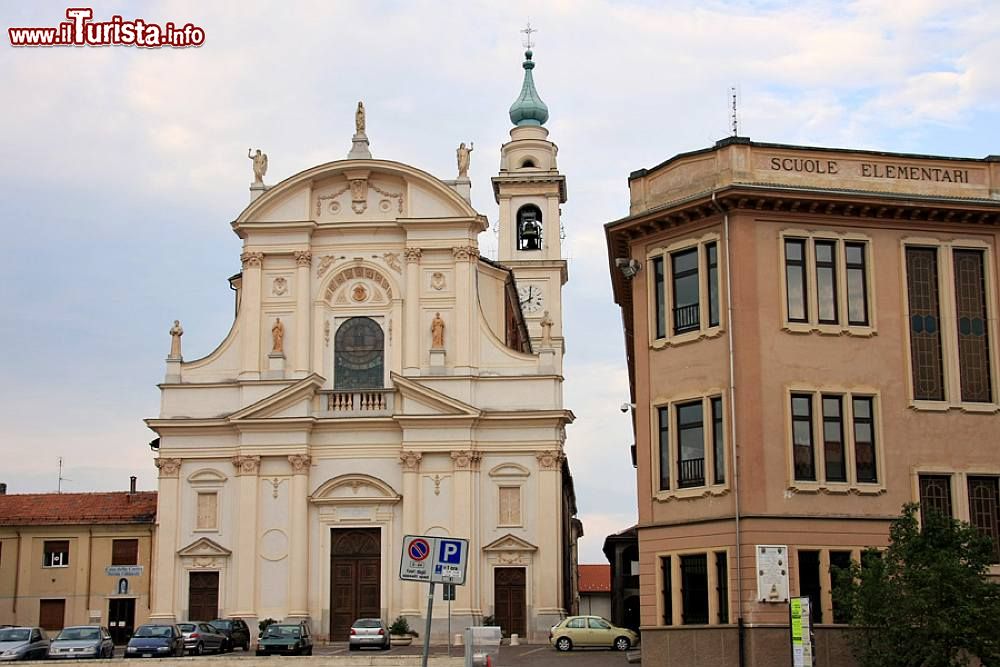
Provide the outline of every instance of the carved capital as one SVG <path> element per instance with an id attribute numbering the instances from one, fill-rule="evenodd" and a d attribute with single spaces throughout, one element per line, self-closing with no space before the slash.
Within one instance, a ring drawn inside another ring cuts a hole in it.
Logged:
<path id="1" fill-rule="evenodd" d="M 178 458 L 167 458 L 159 457 L 153 460 L 159 471 L 159 478 L 177 478 L 180 470 L 182 460 Z"/>
<path id="2" fill-rule="evenodd" d="M 308 250 L 303 251 L 295 251 L 294 254 L 296 265 L 300 267 L 310 267 L 312 259 L 312 253 Z"/>
<path id="3" fill-rule="evenodd" d="M 249 251 L 241 254 L 240 257 L 243 268 L 258 268 L 262 265 L 264 254 L 261 252 L 253 252 Z"/>
<path id="4" fill-rule="evenodd" d="M 404 468 L 404 472 L 415 472 L 419 470 L 420 462 L 422 458 L 422 453 L 411 451 L 405 451 L 400 454 L 400 460 Z"/>
<path id="5" fill-rule="evenodd" d="M 470 261 L 478 257 L 478 248 L 472 244 L 468 246 L 460 246 L 452 248 L 453 255 L 456 261 Z"/>
<path id="6" fill-rule="evenodd" d="M 460 450 L 456 451 L 452 451 L 450 455 L 455 469 L 462 470 L 468 469 L 473 470 L 478 469 L 479 463 L 482 457 L 482 452 L 475 450 Z"/>
<path id="7" fill-rule="evenodd" d="M 405 248 L 403 252 L 407 263 L 415 263 L 420 261 L 422 254 L 422 250 L 419 248 Z"/>
<path id="8" fill-rule="evenodd" d="M 303 474 L 307 474 L 311 465 L 311 456 L 307 455 L 301 455 L 298 454 L 294 455 L 290 455 L 287 457 L 291 465 L 293 473 L 297 475 Z"/>
<path id="9" fill-rule="evenodd" d="M 540 469 L 545 470 L 558 470 L 562 461 L 566 458 L 564 454 L 561 450 L 548 450 L 544 451 L 536 452 L 536 456 Z"/>
<path id="10" fill-rule="evenodd" d="M 236 469 L 236 475 L 257 475 L 260 465 L 260 456 L 249 456 L 237 455 L 232 458 L 232 462 Z"/>

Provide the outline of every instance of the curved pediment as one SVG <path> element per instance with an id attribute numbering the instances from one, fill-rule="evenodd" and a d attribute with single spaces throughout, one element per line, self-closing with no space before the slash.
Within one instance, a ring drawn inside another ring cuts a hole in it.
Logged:
<path id="1" fill-rule="evenodd" d="M 515 463 L 505 463 L 496 466 L 489 471 L 489 477 L 525 477 L 530 476 L 530 471 L 525 467 Z"/>
<path id="2" fill-rule="evenodd" d="M 202 468 L 188 475 L 187 480 L 191 485 L 220 485 L 225 483 L 228 478 L 225 474 L 215 469 L 209 468 Z"/>
<path id="3" fill-rule="evenodd" d="M 363 222 L 404 218 L 477 218 L 481 217 L 458 193 L 438 178 L 417 168 L 394 161 L 363 159 L 336 161 L 317 166 L 294 175 L 269 188 L 243 211 L 233 225 L 238 229 L 242 223 L 261 222 L 298 222 L 313 220 L 319 224 L 342 222 Z"/>
<path id="4" fill-rule="evenodd" d="M 347 504 L 396 503 L 401 499 L 400 495 L 388 484 L 374 477 L 363 474 L 345 474 L 329 480 L 316 489 L 309 499 L 313 504 Z"/>

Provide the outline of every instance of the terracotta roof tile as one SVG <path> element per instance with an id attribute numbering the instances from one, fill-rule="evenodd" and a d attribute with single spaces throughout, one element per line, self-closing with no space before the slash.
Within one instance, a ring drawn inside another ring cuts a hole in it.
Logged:
<path id="1" fill-rule="evenodd" d="M 154 523 L 156 514 L 157 491 L 131 494 L 127 492 L 20 494 L 0 495 L 0 526 L 110 524 Z"/>
<path id="2" fill-rule="evenodd" d="M 611 592 L 611 571 L 610 564 L 587 565 L 581 564 L 578 565 L 579 583 L 579 593 L 596 592 Z"/>

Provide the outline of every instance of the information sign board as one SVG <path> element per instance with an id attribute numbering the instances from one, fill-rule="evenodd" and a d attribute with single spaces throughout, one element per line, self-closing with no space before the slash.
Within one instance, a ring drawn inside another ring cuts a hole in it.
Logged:
<path id="1" fill-rule="evenodd" d="M 460 538 L 421 536 L 408 536 L 403 539 L 400 567 L 400 579 L 406 580 L 464 585 L 465 581 L 468 550 L 468 540 Z"/>

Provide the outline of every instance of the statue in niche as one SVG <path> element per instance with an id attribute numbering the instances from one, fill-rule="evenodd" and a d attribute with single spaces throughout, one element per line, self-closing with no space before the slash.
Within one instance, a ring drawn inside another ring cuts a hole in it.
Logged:
<path id="1" fill-rule="evenodd" d="M 248 148 L 248 158 L 252 160 L 252 165 L 254 176 L 254 185 L 263 185 L 263 178 L 267 171 L 268 161 L 267 155 L 262 153 L 260 149 L 256 149 L 256 153 L 252 154 L 252 149 Z"/>
<path id="2" fill-rule="evenodd" d="M 355 116 L 356 130 L 356 135 L 364 135 L 366 131 L 366 124 L 365 109 L 362 101 L 359 100 Z"/>
<path id="3" fill-rule="evenodd" d="M 169 332 L 171 336 L 171 345 L 169 358 L 174 359 L 181 359 L 181 337 L 184 332 L 178 320 L 174 320 L 174 323 Z"/>
<path id="4" fill-rule="evenodd" d="M 284 326 L 279 317 L 276 319 L 271 331 L 273 340 L 272 353 L 277 354 L 283 353 L 283 340 L 285 331 Z"/>
<path id="5" fill-rule="evenodd" d="M 444 338 L 445 324 L 439 313 L 441 312 L 437 312 L 431 325 L 432 339 L 432 349 L 444 349 Z"/>
<path id="6" fill-rule="evenodd" d="M 540 324 L 542 331 L 541 347 L 546 348 L 552 347 L 551 331 L 554 324 L 553 320 L 549 316 L 549 311 L 545 310 L 543 314 Z"/>
<path id="7" fill-rule="evenodd" d="M 468 179 L 468 172 L 471 160 L 470 155 L 474 148 L 474 142 L 470 142 L 468 148 L 463 141 L 457 149 L 458 179 Z"/>

